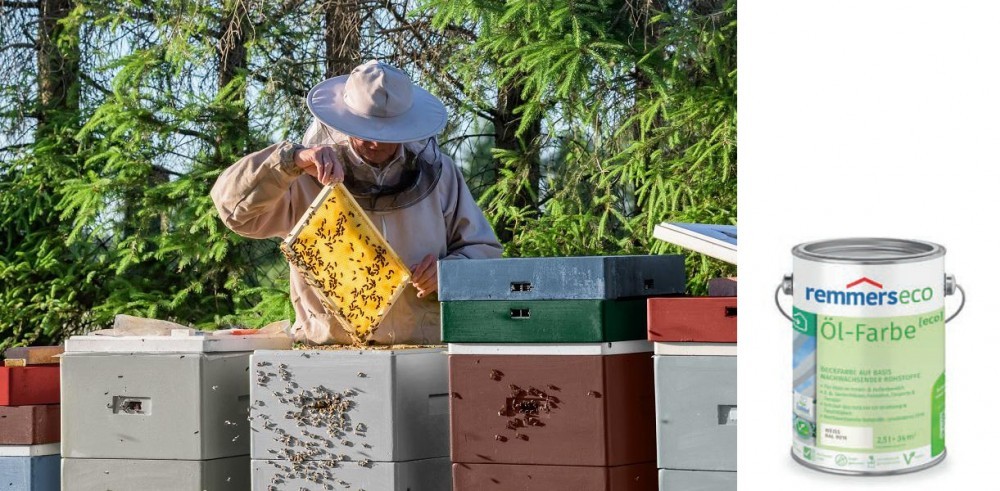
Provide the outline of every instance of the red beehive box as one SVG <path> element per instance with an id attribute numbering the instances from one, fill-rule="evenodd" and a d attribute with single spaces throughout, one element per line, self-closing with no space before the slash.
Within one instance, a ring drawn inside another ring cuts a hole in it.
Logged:
<path id="1" fill-rule="evenodd" d="M 607 355 L 510 355 L 476 354 L 450 355 L 451 423 L 451 443 L 452 461 L 456 463 L 519 464 L 610 467 L 655 462 L 655 419 L 653 369 L 651 352 Z"/>
<path id="2" fill-rule="evenodd" d="M 556 490 L 591 491 L 658 491 L 656 463 L 647 463 L 612 467 L 558 466 L 491 464 L 453 464 L 454 489 L 459 490 L 547 491 Z"/>
<path id="3" fill-rule="evenodd" d="M 33 365 L 35 366 L 11 367 L 0 367 L 0 406 L 16 406 L 46 404 L 58 404 L 60 400 L 59 365 Z"/>
<path id="4" fill-rule="evenodd" d="M 692 342 L 737 343 L 737 297 L 675 297 L 673 298 L 649 298 L 647 304 L 648 340 L 658 342 Z"/>
<path id="5" fill-rule="evenodd" d="M 60 407 L 57 403 L 52 405 L 39 405 L 0 407 L 0 445 L 31 445 L 60 442 Z"/>

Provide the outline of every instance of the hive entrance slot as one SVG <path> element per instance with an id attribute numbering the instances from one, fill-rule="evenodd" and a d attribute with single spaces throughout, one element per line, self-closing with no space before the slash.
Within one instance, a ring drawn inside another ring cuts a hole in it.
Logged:
<path id="1" fill-rule="evenodd" d="M 643 284 L 644 290 L 650 290 L 654 289 L 654 285 L 655 283 L 653 279 L 644 279 Z"/>
<path id="2" fill-rule="evenodd" d="M 718 425 L 737 425 L 737 405 L 718 405 Z"/>
<path id="3" fill-rule="evenodd" d="M 737 317 L 737 307 L 733 306 L 735 307 L 725 307 L 725 317 Z"/>
<path id="4" fill-rule="evenodd" d="M 532 282 L 510 282 L 510 292 L 528 292 L 532 291 L 533 287 Z"/>
<path id="5" fill-rule="evenodd" d="M 147 415 L 151 413 L 151 400 L 146 397 L 136 397 L 114 396 L 113 401 L 113 410 L 114 414 L 124 413 L 125 414 L 142 414 Z"/>
<path id="6" fill-rule="evenodd" d="M 530 319 L 530 309 L 526 308 L 514 308 L 510 310 L 510 317 L 513 319 Z"/>

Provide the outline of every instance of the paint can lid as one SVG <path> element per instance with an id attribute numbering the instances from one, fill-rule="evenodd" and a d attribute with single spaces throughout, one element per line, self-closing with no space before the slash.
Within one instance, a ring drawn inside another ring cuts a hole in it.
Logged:
<path id="1" fill-rule="evenodd" d="M 943 256 L 946 252 L 944 247 L 934 243 L 923 241 L 886 238 L 848 238 L 817 241 L 800 244 L 791 249 L 793 256 L 818 262 L 850 264 L 892 264 L 923 261 Z"/>

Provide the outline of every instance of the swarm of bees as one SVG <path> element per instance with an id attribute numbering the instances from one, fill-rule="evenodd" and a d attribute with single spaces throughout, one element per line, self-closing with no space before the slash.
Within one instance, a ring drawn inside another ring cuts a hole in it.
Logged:
<path id="1" fill-rule="evenodd" d="M 274 448 L 269 448 L 270 459 L 266 462 L 275 468 L 267 489 L 290 489 L 291 482 L 311 481 L 313 488 L 324 490 L 350 488 L 350 483 L 338 477 L 337 469 L 351 462 L 370 469 L 375 463 L 366 457 L 356 461 L 348 455 L 334 453 L 336 449 L 346 450 L 365 438 L 368 428 L 364 423 L 352 421 L 352 413 L 356 413 L 358 391 L 353 388 L 336 391 L 320 385 L 291 391 L 295 378 L 292 367 L 287 364 L 257 361 L 255 369 L 258 386 L 269 392 L 284 385 L 284 390 L 272 391 L 277 404 L 270 408 L 264 399 L 257 400 L 248 419 L 252 422 L 252 430 L 269 432 L 274 441 L 280 443 Z M 279 424 L 272 420 L 287 420 L 287 424 Z M 372 445 L 362 442 L 365 449 L 371 449 Z M 295 428 L 288 427 L 288 423 L 294 423 Z M 367 455 L 366 451 L 361 451 L 361 455 Z"/>
<path id="2" fill-rule="evenodd" d="M 389 309 L 403 291 L 411 275 L 408 269 L 344 186 L 338 184 L 326 187 L 297 225 L 281 244 L 281 250 L 291 263 L 301 272 L 307 283 L 318 291 L 326 309 L 337 318 L 357 345 L 366 345 Z"/>

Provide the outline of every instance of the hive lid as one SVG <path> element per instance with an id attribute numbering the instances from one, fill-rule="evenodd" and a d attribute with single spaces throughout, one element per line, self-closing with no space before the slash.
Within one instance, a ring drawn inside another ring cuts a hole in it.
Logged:
<path id="1" fill-rule="evenodd" d="M 339 321 L 356 343 L 362 344 L 369 339 L 407 285 L 411 273 L 348 191 L 341 183 L 324 188 L 296 226 L 281 244 L 281 249 L 290 262 L 301 272 L 306 282 L 316 289 L 324 305 Z"/>
<path id="2" fill-rule="evenodd" d="M 606 300 L 679 294 L 685 292 L 686 280 L 683 255 L 624 255 L 620 256 L 591 256 L 479 259 L 474 260 L 454 259 L 439 261 L 439 300 L 444 301 L 507 300 Z"/>
<path id="3" fill-rule="evenodd" d="M 284 333 L 265 332 L 236 329 L 209 332 L 186 329 L 175 329 L 168 335 L 114 335 L 104 331 L 96 334 L 73 336 L 66 341 L 65 353 L 86 352 L 120 353 L 125 352 L 223 352 L 252 351 L 256 349 L 267 349 L 286 350 L 291 349 L 292 339 Z"/>

